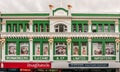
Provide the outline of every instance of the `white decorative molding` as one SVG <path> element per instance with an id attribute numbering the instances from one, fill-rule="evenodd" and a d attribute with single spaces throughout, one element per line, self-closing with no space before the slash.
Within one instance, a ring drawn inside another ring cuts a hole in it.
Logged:
<path id="1" fill-rule="evenodd" d="M 23 33 L 16 32 L 18 33 L 11 32 L 5 33 L 7 32 L 3 32 L 2 34 L 1 32 L 1 37 L 8 38 L 22 38 L 27 37 L 28 39 L 31 35 L 34 39 L 34 37 L 37 38 L 41 37 L 44 38 L 55 37 L 53 38 L 59 37 L 63 37 L 61 38 L 65 37 L 68 38 L 69 37 L 74 38 L 78 37 L 76 38 L 87 38 L 85 37 L 89 38 L 88 37 L 94 38 L 92 37 L 101 38 L 110 38 L 108 37 L 113 38 L 119 37 L 119 33 L 113 33 L 115 32 L 108 33 L 110 32 L 105 32 L 91 33 L 83 33 L 79 32 L 81 33 L 77 32 L 79 33 L 75 32 L 56 32 L 58 33 L 54 32 L 21 32 Z"/>

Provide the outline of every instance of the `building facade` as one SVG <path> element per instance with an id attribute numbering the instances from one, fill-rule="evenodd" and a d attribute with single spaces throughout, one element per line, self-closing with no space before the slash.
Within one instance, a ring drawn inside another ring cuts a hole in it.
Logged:
<path id="1" fill-rule="evenodd" d="M 65 68 L 69 69 L 76 68 L 83 68 L 90 69 L 95 68 L 95 69 L 99 68 L 108 69 L 115 69 L 116 72 L 120 71 L 120 41 L 120 36 L 119 38 L 120 32 L 120 14 L 87 14 L 75 13 L 71 13 L 71 9 L 68 5 L 68 9 L 60 8 L 53 9 L 50 5 L 51 12 L 50 10 L 50 13 L 42 13 L 14 14 L 7 14 L 1 13 L 0 18 L 0 47 L 0 56 L 1 54 L 0 59 L 1 60 L 0 65 L 1 68 L 56 68 L 60 69 Z"/>

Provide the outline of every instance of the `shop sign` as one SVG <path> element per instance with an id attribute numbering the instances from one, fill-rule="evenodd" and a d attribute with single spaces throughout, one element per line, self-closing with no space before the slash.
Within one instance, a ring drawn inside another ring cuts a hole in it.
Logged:
<path id="1" fill-rule="evenodd" d="M 51 68 L 51 63 L 49 62 L 4 62 L 3 65 L 4 63 L 4 68 L 24 68 L 22 69 L 31 68 Z"/>
<path id="2" fill-rule="evenodd" d="M 85 64 L 73 63 L 69 64 L 69 67 L 108 67 L 109 65 L 110 64 L 104 63 L 97 63 Z"/>
<path id="3" fill-rule="evenodd" d="M 0 64 L 0 69 L 1 67 L 1 62 Z"/>
<path id="4" fill-rule="evenodd" d="M 106 57 L 108 56 L 95 56 L 97 57 L 92 57 L 92 60 L 115 60 L 116 58 L 117 57 L 110 56 Z"/>
<path id="5" fill-rule="evenodd" d="M 67 56 L 54 56 L 54 60 L 67 60 L 68 59 Z"/>
<path id="6" fill-rule="evenodd" d="M 31 58 L 28 56 L 5 56 L 5 60 L 29 60 Z"/>
<path id="7" fill-rule="evenodd" d="M 33 60 L 49 60 L 50 59 L 49 56 L 33 56 Z"/>
<path id="8" fill-rule="evenodd" d="M 71 59 L 74 60 L 88 60 L 88 57 L 80 56 L 72 56 Z"/>

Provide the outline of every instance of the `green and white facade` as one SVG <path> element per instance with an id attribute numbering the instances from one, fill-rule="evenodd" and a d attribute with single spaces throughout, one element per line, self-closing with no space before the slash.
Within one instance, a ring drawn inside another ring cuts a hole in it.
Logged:
<path id="1" fill-rule="evenodd" d="M 99 68 L 97 67 L 69 67 L 69 64 L 82 64 L 80 63 L 88 64 L 92 64 L 96 63 L 101 64 L 106 64 L 107 62 L 108 66 L 106 67 L 98 67 L 101 68 L 114 68 L 119 69 L 120 67 L 120 38 L 120 14 L 89 14 L 75 13 L 71 13 L 71 9 L 57 8 L 51 10 L 50 13 L 37 13 L 7 14 L 1 13 L 0 16 L 0 32 L 1 36 L 0 40 L 1 44 L 0 48 L 2 52 L 0 52 L 1 54 L 0 58 L 1 62 L 51 62 L 51 68 Z M 1 67 L 4 67 L 3 63 L 2 65 L 1 63 Z"/>

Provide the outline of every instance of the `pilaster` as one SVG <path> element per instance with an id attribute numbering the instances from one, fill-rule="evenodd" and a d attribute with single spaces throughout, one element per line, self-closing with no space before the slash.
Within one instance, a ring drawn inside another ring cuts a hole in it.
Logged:
<path id="1" fill-rule="evenodd" d="M 115 32 L 117 32 L 118 34 L 119 30 L 119 22 L 117 18 L 115 21 Z"/>
<path id="2" fill-rule="evenodd" d="M 50 61 L 53 61 L 53 37 L 50 37 L 48 41 L 49 41 L 50 51 Z"/>
<path id="3" fill-rule="evenodd" d="M 88 20 L 88 32 L 93 32 L 91 31 L 91 27 L 92 23 L 91 20 Z"/>
<path id="4" fill-rule="evenodd" d="M 67 51 L 68 54 L 68 61 L 71 61 L 71 38 L 69 36 L 68 39 L 66 40 L 67 42 L 68 51 L 67 49 L 68 53 Z"/>
<path id="5" fill-rule="evenodd" d="M 6 20 L 3 20 L 1 24 L 2 24 L 2 32 L 6 32 Z"/>
<path id="6" fill-rule="evenodd" d="M 91 62 L 91 37 L 88 37 L 88 62 Z"/>
<path id="7" fill-rule="evenodd" d="M 1 68 L 4 68 L 3 62 L 5 61 L 5 38 L 3 38 L 1 39 L 2 49 L 2 58 L 1 63 L 2 61 L 1 65 Z"/>
<path id="8" fill-rule="evenodd" d="M 31 37 L 29 37 L 30 49 L 30 61 L 34 60 L 33 59 L 33 38 Z"/>
<path id="9" fill-rule="evenodd" d="M 116 38 L 115 43 L 116 41 L 116 62 L 119 62 L 119 38 Z"/>
<path id="10" fill-rule="evenodd" d="M 29 23 L 29 32 L 33 32 L 32 28 L 33 22 L 33 20 L 30 20 Z"/>

